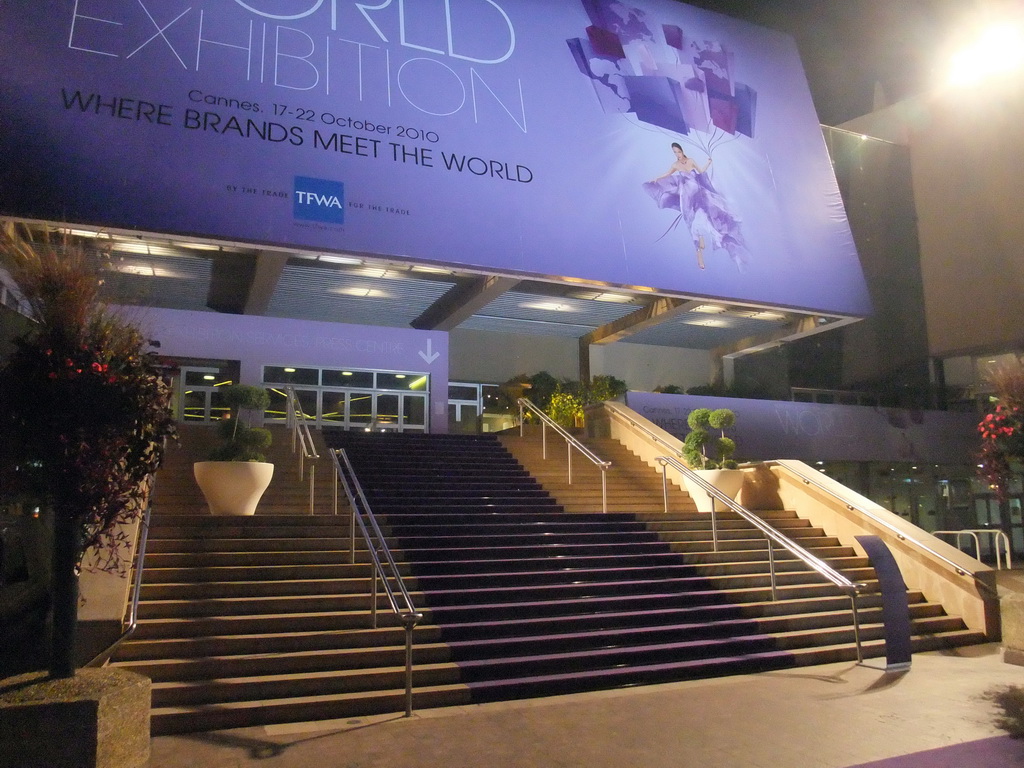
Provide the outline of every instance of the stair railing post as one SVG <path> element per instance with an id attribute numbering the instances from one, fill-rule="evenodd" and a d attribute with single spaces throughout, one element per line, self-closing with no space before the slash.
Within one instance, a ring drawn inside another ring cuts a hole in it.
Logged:
<path id="1" fill-rule="evenodd" d="M 607 502 L 607 466 L 601 466 L 602 488 L 602 512 L 606 515 L 608 511 Z"/>
<path id="2" fill-rule="evenodd" d="M 372 569 L 371 608 L 372 628 L 378 629 L 377 614 L 378 580 L 382 576 L 374 565 Z"/>
<path id="3" fill-rule="evenodd" d="M 403 615 L 402 619 L 405 626 L 406 637 L 405 654 L 405 658 L 406 668 L 405 672 L 406 688 L 406 702 L 405 717 L 411 717 L 413 709 L 413 631 L 415 626 L 422 617 L 422 614 L 415 613 Z"/>
<path id="4" fill-rule="evenodd" d="M 546 460 L 547 456 L 546 447 L 546 423 L 541 419 L 542 433 L 542 458 Z"/>
<path id="5" fill-rule="evenodd" d="M 572 483 L 572 445 L 567 441 L 566 445 L 567 447 L 567 455 L 568 477 L 568 484 L 571 485 Z"/>
<path id="6" fill-rule="evenodd" d="M 850 594 L 852 610 L 853 624 L 855 641 L 857 653 L 857 660 L 858 664 L 863 663 L 863 651 L 861 638 L 859 617 L 858 608 L 856 600 L 857 594 Z"/>
<path id="7" fill-rule="evenodd" d="M 314 516 L 314 490 L 315 468 L 315 464 L 311 464 L 310 470 L 309 491 L 309 512 L 310 516 Z"/>
<path id="8" fill-rule="evenodd" d="M 772 541 L 770 537 L 766 537 L 768 546 L 768 557 L 770 577 L 770 581 L 771 597 L 772 601 L 778 601 L 777 590 L 776 574 L 774 554 L 774 549 L 772 545 Z"/>
<path id="9" fill-rule="evenodd" d="M 296 423 L 296 417 L 293 403 L 291 397 L 286 397 L 286 421 L 287 429 L 291 432 L 292 442 L 292 452 L 295 453 L 296 449 L 297 434 Z"/>
<path id="10" fill-rule="evenodd" d="M 353 503 L 350 518 L 350 564 L 355 564 L 356 562 L 355 542 L 356 537 L 355 533 L 356 525 L 354 504 Z"/>
<path id="11" fill-rule="evenodd" d="M 520 437 L 524 436 L 524 405 L 520 402 L 518 403 L 519 409 L 519 417 Z"/>
<path id="12" fill-rule="evenodd" d="M 711 502 L 711 522 L 713 545 L 713 551 L 717 553 L 719 550 L 717 523 L 716 502 L 715 497 L 710 494 Z"/>
<path id="13" fill-rule="evenodd" d="M 667 463 L 661 461 L 663 494 L 664 510 L 666 515 L 669 511 L 668 488 L 667 479 Z"/>
<path id="14" fill-rule="evenodd" d="M 350 564 L 356 564 L 356 558 L 355 546 L 356 540 L 356 514 L 357 500 L 350 495 L 349 501 L 350 505 L 350 518 L 349 522 L 350 528 Z M 345 482 L 348 482 L 347 477 Z"/>

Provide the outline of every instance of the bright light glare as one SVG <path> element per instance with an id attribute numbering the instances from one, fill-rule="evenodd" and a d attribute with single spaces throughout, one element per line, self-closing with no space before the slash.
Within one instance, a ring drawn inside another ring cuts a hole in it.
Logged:
<path id="1" fill-rule="evenodd" d="M 710 304 L 696 306 L 690 311 L 698 313 L 715 314 L 725 312 L 726 308 L 722 306 Z"/>
<path id="2" fill-rule="evenodd" d="M 1011 74 L 1024 69 L 1024 30 L 1020 24 L 1003 22 L 994 24 L 981 32 L 975 41 L 955 52 L 950 59 L 949 81 L 951 85 L 960 86 L 977 83 L 981 79 L 994 76 Z"/>
<path id="3" fill-rule="evenodd" d="M 382 291 L 375 289 L 351 286 L 332 289 L 333 293 L 362 298 L 387 298 L 390 296 Z"/>
<path id="4" fill-rule="evenodd" d="M 329 255 L 330 254 L 321 254 L 317 257 L 320 262 L 353 265 L 360 265 L 364 262 L 361 259 L 353 257 Z"/>
<path id="5" fill-rule="evenodd" d="M 567 305 L 554 302 L 535 302 L 531 303 L 523 303 L 519 305 L 523 308 L 561 312 L 568 312 L 573 311 L 572 307 Z"/>

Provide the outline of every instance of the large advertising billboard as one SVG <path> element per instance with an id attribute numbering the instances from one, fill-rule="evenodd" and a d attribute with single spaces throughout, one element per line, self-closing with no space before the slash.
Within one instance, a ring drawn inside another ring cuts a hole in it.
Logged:
<path id="1" fill-rule="evenodd" d="M 668 0 L 56 0 L 44 3 L 0 3 L 0 214 L 312 250 L 354 252 L 528 275 L 559 276 L 848 315 L 866 315 L 871 308 L 856 251 L 794 42 L 785 35 Z"/>

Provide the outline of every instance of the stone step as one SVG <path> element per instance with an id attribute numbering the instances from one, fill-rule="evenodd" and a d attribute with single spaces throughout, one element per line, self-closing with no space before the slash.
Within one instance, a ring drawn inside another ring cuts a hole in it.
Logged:
<path id="1" fill-rule="evenodd" d="M 606 442 L 591 443 L 598 455 L 613 458 L 608 480 L 609 514 L 600 513 L 600 471 L 574 458 L 572 485 L 552 458 L 539 460 L 529 439 L 504 448 L 499 438 L 330 432 L 316 437 L 345 445 L 421 617 L 413 633 L 414 708 L 600 689 L 856 658 L 850 598 L 782 549 L 775 549 L 775 598 L 764 535 L 730 510 L 716 513 L 717 545 L 712 541 L 711 516 L 697 513 L 685 491 L 670 488 L 670 511 L 665 513 L 660 474 L 626 451 Z M 154 683 L 153 734 L 394 712 L 404 709 L 404 629 L 380 589 L 373 618 L 369 553 L 359 541 L 351 564 L 349 514 L 300 516 L 308 495 L 291 464 L 272 485 L 258 515 L 243 520 L 159 513 L 154 517 L 137 632 L 121 649 L 116 663 L 152 676 Z M 871 565 L 830 533 L 784 509 L 757 514 L 867 590 L 857 601 L 867 656 L 882 654 L 881 603 Z M 917 649 L 980 641 L 960 621 L 915 592 L 908 593 Z M 178 482 L 167 482 L 167 509 L 202 508 L 189 486 L 190 463 L 180 461 Z M 533 477 L 511 456 L 520 449 Z"/>

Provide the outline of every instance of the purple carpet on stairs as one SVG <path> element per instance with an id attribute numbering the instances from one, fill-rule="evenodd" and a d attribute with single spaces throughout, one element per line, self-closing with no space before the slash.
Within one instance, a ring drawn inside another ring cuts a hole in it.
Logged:
<path id="1" fill-rule="evenodd" d="M 989 738 L 857 765 L 848 768 L 1019 768 L 1024 765 L 1024 739 L 1014 738 L 1009 735 Z"/>

